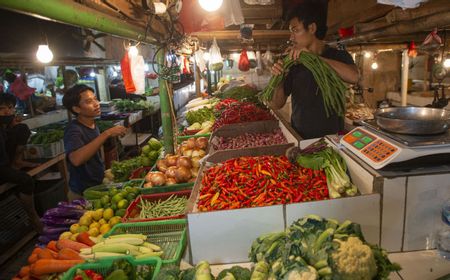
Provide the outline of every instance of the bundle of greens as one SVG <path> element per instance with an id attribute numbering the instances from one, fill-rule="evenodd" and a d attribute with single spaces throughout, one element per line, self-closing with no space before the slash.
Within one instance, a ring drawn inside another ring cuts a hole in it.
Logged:
<path id="1" fill-rule="evenodd" d="M 206 121 L 210 121 L 214 122 L 215 118 L 213 109 L 211 108 L 203 107 L 203 108 L 193 111 L 188 111 L 186 115 L 186 119 L 190 126 L 191 125 L 195 123 L 200 123 L 200 124 Z"/>
<path id="2" fill-rule="evenodd" d="M 57 142 L 63 139 L 64 135 L 64 130 L 62 129 L 53 129 L 45 131 L 40 131 L 35 134 L 31 137 L 29 142 L 32 144 L 48 144 L 52 143 Z"/>
<path id="3" fill-rule="evenodd" d="M 143 100 L 135 101 L 127 99 L 121 99 L 117 100 L 113 100 L 114 103 L 117 108 L 120 112 L 131 112 L 135 111 L 140 110 L 151 112 L 153 112 L 155 107 L 153 103 L 149 101 Z"/>
<path id="4" fill-rule="evenodd" d="M 297 60 L 293 60 L 288 56 L 284 56 L 283 63 L 284 74 L 282 75 L 272 76 L 267 87 L 263 91 L 260 96 L 260 99 L 265 102 L 271 101 L 275 90 L 280 84 L 290 68 L 291 67 L 296 64 L 303 64 L 307 69 L 311 71 L 319 88 L 323 98 L 325 110 L 328 118 L 333 112 L 340 116 L 344 116 L 345 112 L 345 94 L 347 89 L 341 78 L 337 74 L 331 67 L 316 55 L 308 52 L 302 52 Z"/>
<path id="5" fill-rule="evenodd" d="M 132 172 L 138 168 L 143 166 L 143 160 L 141 156 L 130 159 L 118 162 L 119 161 L 113 161 L 112 163 L 111 170 L 114 177 L 115 182 L 121 182 L 128 181 L 130 176 Z"/>
<path id="6" fill-rule="evenodd" d="M 234 87 L 226 90 L 222 93 L 219 93 L 215 96 L 220 98 L 221 99 L 231 98 L 242 102 L 249 102 L 257 104 L 261 104 L 259 99 L 258 96 L 258 91 L 255 89 L 247 85 L 243 85 L 243 86 Z"/>
<path id="7" fill-rule="evenodd" d="M 357 187 L 351 182 L 350 178 L 347 174 L 347 166 L 343 158 L 331 147 L 327 144 L 323 138 L 322 138 L 302 150 L 299 150 L 296 156 L 296 160 L 299 165 L 305 168 L 310 168 L 316 170 L 324 169 L 327 179 L 327 184 L 330 198 L 338 198 L 345 194 L 348 196 L 353 196 L 357 194 Z"/>
<path id="8" fill-rule="evenodd" d="M 286 232 L 269 234 L 260 237 L 253 242 L 249 256 L 252 261 L 268 268 L 264 279 L 304 279 L 313 280 L 317 279 L 324 280 L 351 280 L 358 279 L 362 280 L 383 279 L 388 279 L 391 272 L 401 270 L 400 266 L 390 262 L 385 251 L 376 245 L 368 244 L 365 240 L 358 224 L 346 221 L 341 224 L 337 221 L 312 215 L 293 222 Z"/>

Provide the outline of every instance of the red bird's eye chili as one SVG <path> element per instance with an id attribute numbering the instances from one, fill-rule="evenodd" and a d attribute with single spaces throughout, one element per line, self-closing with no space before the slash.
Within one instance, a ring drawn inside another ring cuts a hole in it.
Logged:
<path id="1" fill-rule="evenodd" d="M 202 187 L 200 191 L 198 202 L 198 207 L 199 211 L 207 211 L 223 209 L 231 209 L 272 205 L 307 201 L 328 199 L 329 197 L 325 173 L 321 170 L 315 171 L 305 168 L 299 167 L 289 162 L 285 156 L 261 156 L 257 157 L 242 157 L 228 160 L 221 164 L 213 166 L 206 171 L 202 179 Z"/>

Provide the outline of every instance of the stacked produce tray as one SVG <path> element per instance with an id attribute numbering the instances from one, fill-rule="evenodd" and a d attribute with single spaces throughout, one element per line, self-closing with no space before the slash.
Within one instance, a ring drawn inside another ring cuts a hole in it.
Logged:
<path id="1" fill-rule="evenodd" d="M 140 222 L 160 220 L 175 219 L 185 218 L 186 209 L 183 214 L 168 216 L 164 216 L 152 218 L 134 218 L 139 215 L 142 210 L 140 206 L 141 201 L 152 202 L 163 201 L 168 199 L 172 196 L 178 198 L 184 197 L 185 198 L 189 198 L 190 194 L 191 194 L 191 190 L 184 190 L 186 191 L 174 192 L 170 192 L 158 194 L 145 195 L 141 195 L 132 202 L 129 206 L 124 217 L 123 216 L 122 222 L 128 223 L 131 222 Z"/>
<path id="2" fill-rule="evenodd" d="M 158 274 L 161 267 L 161 258 L 153 258 L 151 257 L 143 259 L 137 260 L 130 256 L 128 257 L 115 257 L 105 258 L 100 260 L 96 262 L 79 264 L 75 266 L 70 269 L 63 275 L 62 280 L 72 280 L 75 276 L 78 269 L 83 270 L 92 270 L 105 276 L 112 272 L 113 272 L 112 267 L 113 262 L 117 260 L 124 259 L 131 263 L 133 267 L 137 270 L 144 269 L 148 269 L 152 278 L 146 278 L 149 280 L 155 279 Z"/>
<path id="3" fill-rule="evenodd" d="M 161 257 L 162 261 L 162 265 L 177 265 L 179 264 L 186 246 L 187 240 L 187 221 L 184 219 L 175 219 L 173 220 L 157 221 L 134 223 L 125 223 L 116 225 L 106 234 L 103 236 L 106 238 L 113 235 L 128 233 L 135 233 L 147 235 L 147 241 L 161 247 L 164 252 Z"/>

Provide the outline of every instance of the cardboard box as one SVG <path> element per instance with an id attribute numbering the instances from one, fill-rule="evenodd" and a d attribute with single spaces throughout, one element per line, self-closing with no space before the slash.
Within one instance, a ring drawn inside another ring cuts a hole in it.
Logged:
<path id="1" fill-rule="evenodd" d="M 229 151 L 232 149 L 224 150 L 216 150 L 213 146 L 218 143 L 220 137 L 236 137 L 243 134 L 248 133 L 270 133 L 277 129 L 281 129 L 281 123 L 276 120 L 271 120 L 267 121 L 262 121 L 242 123 L 236 124 L 226 125 L 220 128 L 212 133 L 210 142 L 207 153 L 210 155 L 219 152 Z M 288 139 L 292 139 L 292 135 L 286 135 L 290 133 L 286 130 L 282 130 L 283 135 L 286 139 L 287 143 L 292 143 L 297 144 L 288 140 Z M 258 146 L 261 147 L 273 147 L 278 145 L 272 145 L 270 146 Z M 247 147 L 242 149 L 258 148 L 256 147 Z M 240 148 L 235 150 L 241 150 Z M 280 144 L 281 145 L 285 144 Z"/>

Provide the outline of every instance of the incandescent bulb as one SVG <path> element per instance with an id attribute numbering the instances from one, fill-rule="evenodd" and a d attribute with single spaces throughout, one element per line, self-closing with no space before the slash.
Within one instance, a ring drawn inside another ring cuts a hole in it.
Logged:
<path id="1" fill-rule="evenodd" d="M 366 51 L 364 54 L 364 57 L 367 58 L 371 58 L 372 55 L 371 52 Z"/>
<path id="2" fill-rule="evenodd" d="M 450 58 L 446 58 L 448 59 L 445 59 L 443 64 L 445 68 L 450 68 Z"/>
<path id="3" fill-rule="evenodd" d="M 40 62 L 45 63 L 49 63 L 53 58 L 53 54 L 51 50 L 49 49 L 48 45 L 39 45 L 36 55 L 36 57 Z"/>
<path id="4" fill-rule="evenodd" d="M 218 10 L 221 6 L 223 2 L 223 0 L 199 0 L 199 3 L 201 7 L 205 10 L 209 12 L 212 12 Z"/>
<path id="5" fill-rule="evenodd" d="M 378 63 L 377 62 L 373 62 L 371 65 L 371 68 L 374 70 L 378 69 Z"/>

